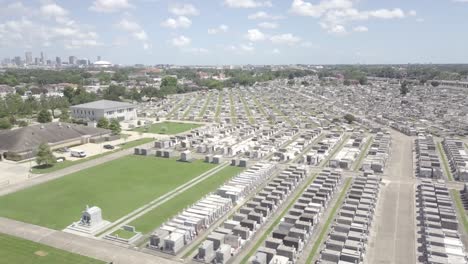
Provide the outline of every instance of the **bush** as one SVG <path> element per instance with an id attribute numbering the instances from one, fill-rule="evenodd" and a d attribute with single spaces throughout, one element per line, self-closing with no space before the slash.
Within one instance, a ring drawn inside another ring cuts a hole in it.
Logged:
<path id="1" fill-rule="evenodd" d="M 13 126 L 12 125 L 9 119 L 5 117 L 4 118 L 0 118 L 0 129 L 9 129 Z"/>

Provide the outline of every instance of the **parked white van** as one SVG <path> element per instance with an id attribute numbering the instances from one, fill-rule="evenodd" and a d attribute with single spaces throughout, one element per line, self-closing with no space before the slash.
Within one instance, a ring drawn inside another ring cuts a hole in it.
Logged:
<path id="1" fill-rule="evenodd" d="M 73 149 L 69 151 L 71 152 L 70 153 L 72 157 L 79 157 L 81 158 L 86 157 L 86 153 L 82 150 Z"/>

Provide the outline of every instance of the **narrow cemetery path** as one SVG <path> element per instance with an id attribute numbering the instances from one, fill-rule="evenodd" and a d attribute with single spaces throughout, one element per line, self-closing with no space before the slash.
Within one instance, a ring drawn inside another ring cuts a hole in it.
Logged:
<path id="1" fill-rule="evenodd" d="M 206 97 L 205 101 L 202 108 L 201 109 L 197 117 L 197 119 L 202 119 L 211 100 L 213 93 L 210 91 Z"/>
<path id="2" fill-rule="evenodd" d="M 247 115 L 248 115 L 249 123 L 254 125 L 255 121 L 253 117 L 249 106 L 244 96 L 245 96 L 243 92 L 238 91 L 239 95 L 245 110 Z"/>
<path id="3" fill-rule="evenodd" d="M 237 117 L 236 110 L 233 97 L 232 91 L 230 88 L 229 93 L 230 110 L 231 120 L 232 118 L 232 123 L 237 123 Z"/>
<path id="4" fill-rule="evenodd" d="M 191 95 L 189 94 L 185 94 L 184 96 L 173 108 L 166 116 L 166 119 L 172 119 L 175 114 L 179 109 L 187 100 L 187 98 Z"/>
<path id="5" fill-rule="evenodd" d="M 59 178 L 69 174 L 77 172 L 100 164 L 120 158 L 131 154 L 134 152 L 134 148 L 123 150 L 107 155 L 81 163 L 53 172 L 47 174 L 39 175 L 26 181 L 20 182 L 16 184 L 9 185 L 3 188 L 0 188 L 0 196 L 3 196 L 24 189 Z M 150 146 L 153 144 L 151 143 L 146 143 L 135 147 Z"/>
<path id="6" fill-rule="evenodd" d="M 0 217 L 0 232 L 6 234 L 36 242 L 74 253 L 116 264 L 173 264 L 178 262 L 147 254 L 137 251 L 118 246 L 113 244 L 98 240 L 67 233 L 29 224 L 24 223 Z"/>
<path id="7" fill-rule="evenodd" d="M 371 233 L 367 256 L 364 262 L 373 264 L 384 263 L 416 263 L 415 204 L 415 195 L 416 181 L 413 175 L 413 167 L 412 138 L 392 130 L 392 148 L 388 166 L 383 177 L 384 186 L 380 195 L 380 199 Z"/>
<path id="8" fill-rule="evenodd" d="M 215 120 L 218 122 L 220 122 L 220 117 L 219 117 L 221 113 L 221 109 L 223 101 L 223 92 L 220 92 L 218 96 L 217 104 L 216 109 L 215 116 Z"/>

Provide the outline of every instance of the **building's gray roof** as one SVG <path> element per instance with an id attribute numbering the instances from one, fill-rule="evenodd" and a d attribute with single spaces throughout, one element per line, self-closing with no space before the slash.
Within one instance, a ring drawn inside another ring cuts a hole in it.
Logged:
<path id="1" fill-rule="evenodd" d="M 77 105 L 70 107 L 73 108 L 80 108 L 99 109 L 107 109 L 120 108 L 131 107 L 135 107 L 133 104 L 122 102 L 107 100 L 99 100 L 93 102 Z"/>
<path id="2" fill-rule="evenodd" d="M 54 144 L 65 141 L 76 139 L 86 135 L 95 136 L 109 134 L 110 130 L 69 123 L 49 123 L 29 126 L 13 130 L 0 131 L 0 150 L 14 152 L 24 152 L 38 147 L 42 143 L 49 143 Z"/>

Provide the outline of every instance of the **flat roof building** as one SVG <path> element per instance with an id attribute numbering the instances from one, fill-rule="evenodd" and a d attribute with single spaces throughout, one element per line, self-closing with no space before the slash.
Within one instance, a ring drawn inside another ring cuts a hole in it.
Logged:
<path id="1" fill-rule="evenodd" d="M 91 121 L 96 121 L 104 117 L 108 119 L 116 119 L 122 121 L 133 120 L 137 118 L 135 105 L 128 103 L 115 101 L 105 100 L 101 100 L 92 102 L 73 106 L 70 107 L 72 117 L 76 119 L 81 119 Z"/>

